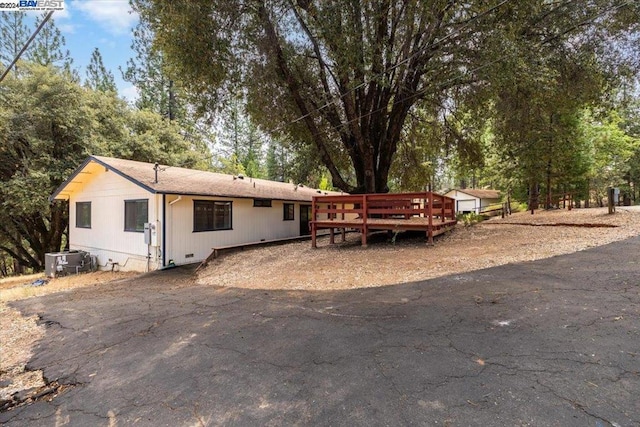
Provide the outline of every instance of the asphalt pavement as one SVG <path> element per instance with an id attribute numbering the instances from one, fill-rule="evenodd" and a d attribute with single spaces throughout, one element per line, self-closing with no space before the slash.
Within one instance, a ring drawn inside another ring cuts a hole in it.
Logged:
<path id="1" fill-rule="evenodd" d="M 35 402 L 0 413 L 0 423 L 6 426 L 180 426 L 313 425 L 340 426 L 415 425 L 444 426 L 639 426 L 640 420 L 640 237 L 569 255 L 482 270 L 415 283 L 348 291 L 314 292 L 265 291 L 180 285 L 191 271 L 179 268 L 105 286 L 85 288 L 14 303 L 26 315 L 38 313 L 48 329 L 28 367 L 42 370 L 53 391 Z"/>

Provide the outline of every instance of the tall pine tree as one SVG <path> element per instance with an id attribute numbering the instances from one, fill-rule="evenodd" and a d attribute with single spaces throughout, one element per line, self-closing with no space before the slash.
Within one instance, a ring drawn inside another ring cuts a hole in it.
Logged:
<path id="1" fill-rule="evenodd" d="M 106 92 L 110 91 L 117 92 L 113 74 L 104 65 L 101 53 L 96 46 L 92 54 L 91 59 L 86 71 L 86 77 L 85 85 L 95 90 Z"/>
<path id="2" fill-rule="evenodd" d="M 155 49 L 153 45 L 154 34 L 147 22 L 140 22 L 133 31 L 132 43 L 131 48 L 135 53 L 135 57 L 128 60 L 126 69 L 120 69 L 124 80 L 133 84 L 138 90 L 138 97 L 134 105 L 139 109 L 150 111 L 161 115 L 170 121 L 175 121 L 180 127 L 185 139 L 191 143 L 196 151 L 208 151 L 213 144 L 214 136 L 209 123 L 205 120 L 196 120 L 192 111 L 188 110 L 185 100 L 184 92 L 179 81 L 166 74 L 164 57 L 161 51 Z"/>
<path id="3" fill-rule="evenodd" d="M 184 117 L 184 109 L 176 101 L 175 93 L 176 89 L 172 79 L 164 73 L 164 59 L 162 53 L 153 48 L 153 41 L 154 35 L 147 23 L 141 21 L 133 31 L 133 41 L 130 48 L 135 52 L 135 58 L 128 59 L 126 69 L 121 71 L 124 80 L 133 84 L 138 90 L 139 96 L 136 102 L 136 107 L 142 110 L 148 110 L 173 119 L 180 119 Z"/>
<path id="4" fill-rule="evenodd" d="M 4 12 L 0 17 L 0 61 L 4 67 L 7 67 L 13 60 L 26 42 L 29 36 L 27 27 L 24 21 L 26 14 L 23 12 Z M 16 66 L 15 70 L 18 71 Z"/>
<path id="5" fill-rule="evenodd" d="M 55 24 L 54 20 L 50 19 L 44 26 L 35 38 L 33 43 L 27 51 L 26 58 L 30 61 L 45 66 L 53 65 L 66 71 L 72 73 L 72 69 L 73 59 L 71 58 L 69 50 L 65 49 L 66 41 L 64 37 Z M 44 17 L 39 15 L 34 22 L 36 28 L 40 25 Z"/>

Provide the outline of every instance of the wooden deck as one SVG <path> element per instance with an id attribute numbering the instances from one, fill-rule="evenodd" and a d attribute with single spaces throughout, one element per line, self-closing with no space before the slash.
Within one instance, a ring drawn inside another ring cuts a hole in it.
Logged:
<path id="1" fill-rule="evenodd" d="M 341 231 L 344 242 L 346 229 L 355 229 L 360 231 L 362 235 L 362 246 L 367 247 L 367 233 L 372 230 L 388 230 L 392 231 L 409 230 L 425 231 L 429 244 L 433 244 L 433 237 L 451 230 L 456 223 L 455 212 L 455 199 L 429 192 L 415 193 L 378 194 L 327 196 L 318 196 L 313 198 L 311 226 L 312 246 L 316 248 L 316 236 L 318 229 L 330 229 L 330 242 L 334 244 L 334 236 L 336 228 Z"/>

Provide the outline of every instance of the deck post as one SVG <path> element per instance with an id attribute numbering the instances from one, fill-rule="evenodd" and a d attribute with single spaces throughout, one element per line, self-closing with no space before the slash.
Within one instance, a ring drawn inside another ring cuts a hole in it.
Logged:
<path id="1" fill-rule="evenodd" d="M 426 203 L 428 198 L 428 206 L 427 210 L 428 218 L 428 231 L 427 229 L 428 245 L 433 246 L 433 192 L 426 192 L 425 203 Z"/>
<path id="2" fill-rule="evenodd" d="M 316 239 L 316 227 L 314 223 L 312 221 L 311 226 L 311 232 L 312 248 L 317 248 Z"/>
<path id="3" fill-rule="evenodd" d="M 312 197 L 312 211 L 311 220 L 310 222 L 311 228 L 312 248 L 317 248 L 316 239 L 316 223 L 315 225 L 316 217 L 316 197 Z"/>
<path id="4" fill-rule="evenodd" d="M 367 197 L 365 193 L 362 198 L 362 220 L 363 218 L 362 231 L 361 229 L 362 234 L 361 239 L 362 237 L 362 244 L 361 242 L 362 247 L 366 248 L 367 246 L 367 235 L 368 231 L 367 222 L 367 218 L 368 214 L 367 209 Z"/>
<path id="5" fill-rule="evenodd" d="M 443 196 L 438 196 L 441 200 L 442 211 L 441 218 L 441 222 L 446 222 L 445 213 L 445 197 Z"/>
<path id="6" fill-rule="evenodd" d="M 334 238 L 334 229 L 332 226 L 330 229 L 330 244 L 334 244 L 335 243 Z"/>
<path id="7" fill-rule="evenodd" d="M 346 241 L 346 229 L 344 226 L 341 230 L 341 237 L 342 235 L 341 241 L 344 242 Z M 343 201 L 342 205 L 342 209 L 343 211 L 341 214 L 341 218 L 344 223 L 345 216 L 345 212 L 344 211 L 345 207 L 345 203 Z"/>

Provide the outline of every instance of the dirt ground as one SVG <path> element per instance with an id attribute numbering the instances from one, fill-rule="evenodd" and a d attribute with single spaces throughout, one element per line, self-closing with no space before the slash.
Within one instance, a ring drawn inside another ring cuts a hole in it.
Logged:
<path id="1" fill-rule="evenodd" d="M 608 215 L 606 209 L 584 209 L 515 214 L 505 219 L 495 218 L 467 228 L 460 224 L 453 232 L 437 238 L 434 247 L 427 246 L 423 236 L 406 238 L 400 235 L 393 241 L 384 233 L 370 239 L 369 248 L 361 248 L 358 233 L 350 233 L 343 244 L 337 236 L 335 245 L 330 245 L 327 237 L 319 238 L 318 249 L 311 249 L 309 241 L 252 249 L 224 255 L 201 271 L 195 281 L 182 284 L 186 286 L 194 284 L 269 289 L 335 290 L 389 285 L 421 280 L 499 265 L 540 259 L 581 250 L 640 235 L 640 208 L 618 208 L 616 215 Z M 41 372 L 24 370 L 35 344 L 44 334 L 44 328 L 38 325 L 36 316 L 24 317 L 16 310 L 8 306 L 8 302 L 86 286 L 106 286 L 110 283 L 132 277 L 135 273 L 98 272 L 50 280 L 45 286 L 34 287 L 29 285 L 43 275 L 24 276 L 0 281 L 0 341 L 2 348 L 0 360 L 0 409 L 13 400 L 23 400 L 44 385 Z M 570 224 L 608 225 L 616 227 L 594 227 L 548 226 L 557 223 Z M 542 226 L 517 225 L 513 223 L 525 223 Z"/>
<path id="2" fill-rule="evenodd" d="M 44 336 L 45 329 L 42 325 L 38 325 L 36 316 L 24 317 L 16 310 L 8 306 L 7 302 L 58 292 L 65 291 L 79 287 L 104 285 L 111 282 L 131 277 L 138 273 L 128 273 L 97 272 L 74 276 L 51 279 L 44 286 L 32 286 L 33 281 L 46 278 L 43 274 L 38 274 L 4 279 L 0 280 L 0 411 L 4 402 L 11 401 L 12 397 L 22 401 L 22 396 L 16 396 L 16 393 L 28 395 L 30 391 L 36 391 L 45 384 L 41 371 L 29 371 L 25 369 L 26 364 L 32 355 L 32 350 L 38 340 Z"/>
<path id="3" fill-rule="evenodd" d="M 543 211 L 517 213 L 504 219 L 497 217 L 469 227 L 459 224 L 453 232 L 436 238 L 434 247 L 427 246 L 424 236 L 403 239 L 400 235 L 394 240 L 384 233 L 370 239 L 367 249 L 361 247 L 359 233 L 348 233 L 346 242 L 342 243 L 337 235 L 335 245 L 330 245 L 328 237 L 319 238 L 317 249 L 313 249 L 308 241 L 251 249 L 221 256 L 200 272 L 197 282 L 201 284 L 268 289 L 329 290 L 379 286 L 405 283 L 511 263 L 535 260 L 582 250 L 640 234 L 640 209 L 634 208 L 618 208 L 616 214 L 610 216 L 605 208 Z M 549 226 L 553 224 L 593 225 L 593 227 Z M 527 226 L 513 223 L 522 223 L 541 226 Z"/>

